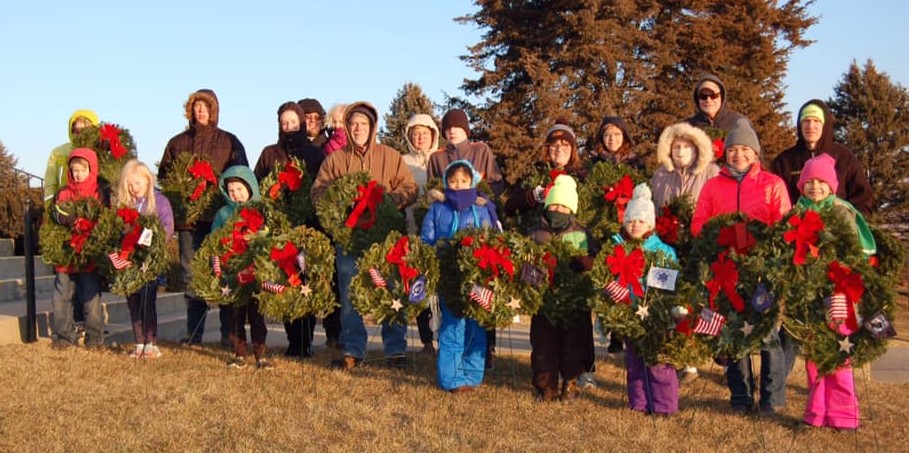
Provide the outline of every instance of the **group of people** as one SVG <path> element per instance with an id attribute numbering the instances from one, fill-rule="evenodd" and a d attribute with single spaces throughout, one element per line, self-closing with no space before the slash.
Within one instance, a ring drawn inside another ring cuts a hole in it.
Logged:
<path id="1" fill-rule="evenodd" d="M 192 225 L 173 225 L 169 203 L 155 191 L 155 177 L 142 162 L 128 163 L 114 188 L 113 203 L 157 214 L 169 231 L 176 230 L 184 281 L 189 288 L 191 258 L 204 238 L 240 206 L 259 197 L 258 182 L 290 158 L 300 158 L 313 182 L 311 197 L 317 202 L 335 180 L 350 173 L 367 172 L 406 215 L 407 232 L 432 245 L 467 228 L 502 229 L 500 218 L 527 212 L 543 213 L 524 231 L 534 242 L 564 241 L 582 252 L 569 265 L 573 273 L 589 271 L 602 242 L 633 242 L 676 261 L 676 252 L 656 235 L 656 210 L 685 195 L 696 202 L 690 231 L 697 236 L 709 218 L 733 212 L 770 224 L 780 220 L 796 202 L 812 210 L 838 206 L 857 224 L 872 210 L 872 192 L 860 164 L 849 150 L 834 142 L 832 114 L 822 100 L 810 100 L 797 111 L 797 144 L 775 157 L 768 172 L 762 164 L 761 144 L 747 117 L 728 107 L 726 88 L 718 77 L 709 74 L 698 81 L 693 90 L 696 115 L 664 128 L 657 145 L 657 167 L 650 172 L 635 148 L 628 125 L 621 117 L 605 116 L 597 131 L 594 143 L 582 159 L 573 127 L 560 119 L 548 129 L 536 165 L 541 171 L 560 170 L 548 187 L 507 186 L 491 149 L 485 143 L 470 141 L 470 122 L 464 111 L 455 108 L 444 114 L 440 126 L 427 114 L 415 114 L 406 125 L 406 154 L 377 142 L 378 111 L 366 101 L 336 106 L 328 114 L 314 98 L 284 103 L 277 109 L 278 142 L 264 149 L 252 171 L 238 137 L 218 127 L 219 104 L 214 92 L 204 89 L 190 94 L 184 108 L 189 127 L 168 141 L 156 175 L 161 179 L 180 152 L 204 156 L 221 171 L 220 187 L 226 203 L 214 218 L 205 218 Z M 556 326 L 540 314 L 531 318 L 533 384 L 539 401 L 577 399 L 583 374 L 594 371 L 593 329 L 589 310 L 580 308 L 568 326 Z M 438 386 L 453 393 L 468 393 L 480 385 L 494 351 L 496 332 L 483 330 L 475 320 L 458 316 L 442 301 L 417 317 L 425 352 L 437 354 Z M 620 163 L 653 175 L 649 183 L 637 186 L 614 237 L 596 237 L 578 221 L 578 185 L 596 162 Z M 328 344 L 341 351 L 330 367 L 348 371 L 363 364 L 368 339 L 362 316 L 350 303 L 349 286 L 357 271 L 355 258 L 336 246 L 336 289 L 341 308 L 323 320 Z M 75 287 L 85 305 L 87 346 L 103 342 L 103 321 L 98 313 L 100 286 L 90 269 L 58 269 L 54 301 L 54 330 L 59 342 L 73 343 L 71 295 Z M 630 409 L 667 415 L 677 411 L 679 378 L 673 366 L 647 366 L 631 347 L 625 347 Z M 819 379 L 808 362 L 811 392 L 804 422 L 853 430 L 859 423 L 856 401 L 849 369 Z M 80 196 L 103 197 L 95 181 L 98 161 L 88 149 L 52 154 L 44 187 L 54 203 Z M 256 366 L 265 370 L 274 366 L 265 357 L 265 321 L 253 299 L 244 306 L 221 307 L 221 338 L 235 349 L 230 367 L 246 367 L 247 342 L 244 323 L 250 322 Z M 785 385 L 798 349 L 781 329 L 762 349 L 759 408 L 765 415 L 785 406 Z M 135 357 L 158 357 L 161 351 L 155 346 L 154 282 L 129 298 L 136 340 Z M 753 409 L 754 378 L 748 358 L 725 366 L 732 407 L 743 412 Z M 285 322 L 290 356 L 312 356 L 314 316 Z M 381 324 L 384 354 L 390 366 L 406 365 L 406 325 Z M 187 343 L 201 343 L 208 304 L 187 291 Z M 78 110 L 68 124 L 73 135 L 82 124 L 99 124 L 95 114 Z M 723 130 L 723 156 L 717 159 L 705 129 Z M 421 223 L 413 207 L 419 196 L 426 198 L 429 208 Z M 425 190 L 426 184 L 440 178 L 442 188 Z M 477 189 L 481 180 L 490 186 L 487 194 Z M 64 212 L 57 212 L 57 222 L 68 222 Z M 623 348 L 620 338 L 609 349 Z M 500 210 L 493 201 L 506 199 Z M 438 351 L 433 344 L 437 329 Z"/>

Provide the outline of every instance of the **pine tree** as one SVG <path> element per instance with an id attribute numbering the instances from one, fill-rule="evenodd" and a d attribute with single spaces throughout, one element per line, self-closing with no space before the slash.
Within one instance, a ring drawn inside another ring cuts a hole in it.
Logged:
<path id="1" fill-rule="evenodd" d="M 397 93 L 384 117 L 385 124 L 377 134 L 380 142 L 397 150 L 406 155 L 408 151 L 405 135 L 406 125 L 411 117 L 416 114 L 430 114 L 438 124 L 438 120 L 434 114 L 432 101 L 423 92 L 422 88 L 418 85 L 407 81 Z"/>
<path id="2" fill-rule="evenodd" d="M 25 198 L 30 199 L 34 212 L 41 211 L 41 200 L 40 189 L 30 189 L 27 177 L 15 171 L 19 160 L 7 151 L 4 145 L 0 141 L 0 238 L 9 238 L 20 239 L 24 231 L 24 220 Z"/>
<path id="3" fill-rule="evenodd" d="M 876 203 L 884 214 L 892 214 L 901 220 L 909 211 L 909 200 L 906 176 L 909 171 L 909 90 L 898 84 L 894 84 L 886 73 L 879 72 L 872 61 L 868 59 L 862 69 L 854 60 L 834 90 L 834 97 L 827 101 L 837 121 L 834 125 L 834 131 L 838 140 L 852 150 L 863 165 L 873 189 Z"/>
<path id="4" fill-rule="evenodd" d="M 485 99 L 478 112 L 489 133 L 489 144 L 501 160 L 508 180 L 514 182 L 527 172 L 532 161 L 546 131 L 559 116 L 569 118 L 581 142 L 592 148 L 597 126 L 605 115 L 618 115 L 628 120 L 639 154 L 652 154 L 661 129 L 694 114 L 692 87 L 704 72 L 717 73 L 726 85 L 729 106 L 751 118 L 770 156 L 783 149 L 795 139 L 784 112 L 782 80 L 791 50 L 809 45 L 802 35 L 816 20 L 805 11 L 810 1 L 790 0 L 780 4 L 763 0 L 745 0 L 737 2 L 714 0 L 645 1 L 619 0 L 541 0 L 517 2 L 478 0 L 479 12 L 458 19 L 461 23 L 479 26 L 486 31 L 481 42 L 471 47 L 464 58 L 480 76 L 466 81 L 462 88 L 469 95 Z"/>

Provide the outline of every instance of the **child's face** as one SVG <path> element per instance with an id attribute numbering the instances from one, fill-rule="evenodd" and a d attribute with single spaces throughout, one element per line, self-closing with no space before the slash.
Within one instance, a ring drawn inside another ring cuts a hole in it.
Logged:
<path id="1" fill-rule="evenodd" d="M 472 182 L 472 178 L 464 171 L 456 171 L 447 178 L 448 189 L 457 190 L 470 189 Z"/>
<path id="2" fill-rule="evenodd" d="M 632 238 L 636 239 L 640 239 L 646 234 L 652 230 L 652 228 L 646 221 L 639 219 L 635 219 L 625 223 L 625 228 L 628 233 Z"/>
<path id="3" fill-rule="evenodd" d="M 459 127 L 450 127 L 444 131 L 445 137 L 448 141 L 454 144 L 460 143 L 467 139 L 467 135 L 465 130 Z"/>
<path id="4" fill-rule="evenodd" d="M 679 138 L 674 140 L 671 146 L 671 159 L 674 164 L 681 167 L 687 167 L 693 160 L 695 149 L 693 142 L 685 138 Z"/>
<path id="5" fill-rule="evenodd" d="M 127 180 L 128 189 L 130 194 L 134 197 L 140 198 L 148 195 L 149 185 L 149 179 L 143 175 L 138 173 L 133 173 Z"/>
<path id="6" fill-rule="evenodd" d="M 249 192 L 245 184 L 241 182 L 236 181 L 232 182 L 227 182 L 227 191 L 229 198 L 233 201 L 237 203 L 243 203 L 249 200 L 250 196 Z"/>
<path id="7" fill-rule="evenodd" d="M 831 193 L 831 188 L 825 181 L 818 179 L 808 179 L 803 185 L 802 191 L 804 196 L 812 201 L 817 202 L 827 198 Z"/>
<path id="8" fill-rule="evenodd" d="M 332 127 L 336 129 L 344 127 L 343 114 L 343 110 L 339 110 L 332 113 L 331 119 Z"/>
<path id="9" fill-rule="evenodd" d="M 70 170 L 72 177 L 75 182 L 80 183 L 86 181 L 89 175 L 89 166 L 84 164 L 80 162 L 74 162 L 70 164 Z"/>

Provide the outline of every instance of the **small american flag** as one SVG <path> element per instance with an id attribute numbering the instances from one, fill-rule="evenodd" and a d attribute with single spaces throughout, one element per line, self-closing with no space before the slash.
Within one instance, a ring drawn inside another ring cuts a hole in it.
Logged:
<path id="1" fill-rule="evenodd" d="M 131 266 L 132 263 L 128 260 L 121 258 L 118 252 L 113 252 L 108 255 L 113 265 L 116 270 L 122 270 L 126 268 Z"/>
<path id="2" fill-rule="evenodd" d="M 220 277 L 222 274 L 220 259 L 218 256 L 212 256 L 211 260 L 212 262 L 212 267 L 214 274 L 216 277 Z"/>
<path id="3" fill-rule="evenodd" d="M 607 295 L 616 303 L 630 303 L 630 293 L 627 287 L 624 287 L 617 282 L 613 281 L 606 286 L 604 290 Z"/>
<path id="4" fill-rule="evenodd" d="M 693 332 L 714 336 L 718 336 L 725 322 L 725 317 L 720 314 L 713 311 L 708 308 L 703 308 L 698 318 Z"/>
<path id="5" fill-rule="evenodd" d="M 377 287 L 386 288 L 387 284 L 386 280 L 382 276 L 377 269 L 371 267 L 368 271 L 373 284 Z"/>
<path id="6" fill-rule="evenodd" d="M 488 312 L 491 311 L 491 305 L 493 296 L 493 292 L 490 289 L 474 284 L 469 294 L 470 299 L 478 303 L 482 308 Z"/>
<path id="7" fill-rule="evenodd" d="M 262 289 L 269 292 L 277 294 L 282 294 L 286 289 L 287 286 L 272 282 L 262 282 Z"/>
<path id="8" fill-rule="evenodd" d="M 824 298 L 824 303 L 828 311 L 827 311 L 829 319 L 834 322 L 844 322 L 847 318 L 847 302 L 845 294 L 838 293 L 831 296 Z"/>

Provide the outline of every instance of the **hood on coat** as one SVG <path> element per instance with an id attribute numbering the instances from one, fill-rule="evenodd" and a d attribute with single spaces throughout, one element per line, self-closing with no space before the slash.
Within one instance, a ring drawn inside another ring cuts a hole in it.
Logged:
<path id="1" fill-rule="evenodd" d="M 77 197 L 81 197 L 88 196 L 96 191 L 98 184 L 98 177 L 99 167 L 96 153 L 91 148 L 77 148 L 72 151 L 67 161 L 67 185 Z M 85 181 L 78 183 L 72 178 L 72 172 L 69 168 L 70 162 L 76 158 L 81 158 L 87 161 L 89 165 L 89 174 Z"/>
<path id="2" fill-rule="evenodd" d="M 255 175 L 252 169 L 244 165 L 234 165 L 225 170 L 221 175 L 219 179 L 219 189 L 227 205 L 235 207 L 239 205 L 231 200 L 226 189 L 226 182 L 228 178 L 239 178 L 246 184 L 250 194 L 250 199 L 245 203 L 261 200 L 259 189 Z"/>
<path id="3" fill-rule="evenodd" d="M 86 109 L 79 109 L 74 112 L 69 119 L 68 124 L 67 131 L 70 141 L 74 138 L 72 130 L 73 130 L 73 125 L 78 118 L 82 117 L 87 119 L 92 125 L 96 127 L 100 124 L 98 116 L 94 111 Z"/>
<path id="4" fill-rule="evenodd" d="M 606 126 L 613 125 L 619 128 L 623 134 L 623 143 L 621 149 L 625 149 L 629 150 L 634 144 L 629 132 L 627 124 L 621 117 L 615 116 L 605 116 L 599 126 L 596 135 L 596 149 L 604 149 L 602 141 Z"/>
<path id="5" fill-rule="evenodd" d="M 475 169 L 470 161 L 464 159 L 460 159 L 451 162 L 445 169 L 442 175 L 443 190 L 448 187 L 447 178 L 448 170 L 452 167 L 456 165 L 464 165 L 468 167 L 471 172 L 472 176 L 471 184 L 471 188 L 476 188 L 478 184 L 482 178 L 482 175 Z"/>
<path id="6" fill-rule="evenodd" d="M 827 148 L 830 144 L 834 142 L 833 126 L 835 119 L 830 109 L 824 101 L 817 99 L 812 99 L 804 104 L 798 109 L 796 121 L 797 139 L 797 145 L 808 149 L 801 128 L 801 113 L 804 108 L 810 104 L 815 104 L 823 110 L 824 116 L 824 120 L 821 137 L 819 140 L 815 149 L 819 152 Z"/>
<path id="7" fill-rule="evenodd" d="M 345 111 L 344 116 L 345 132 L 347 135 L 349 149 L 353 150 L 356 146 L 350 131 L 346 125 L 349 124 L 350 118 L 357 110 L 364 110 L 370 115 L 370 130 L 369 137 L 365 146 L 368 150 L 375 142 L 377 131 L 378 114 L 376 109 L 371 103 L 364 101 L 358 101 L 349 105 Z"/>
<path id="8" fill-rule="evenodd" d="M 698 93 L 703 83 L 707 81 L 710 81 L 718 85 L 720 89 L 721 99 L 721 106 L 717 113 L 718 117 L 720 112 L 725 109 L 727 102 L 726 91 L 725 86 L 718 76 L 708 73 L 702 76 L 695 85 L 693 91 L 693 100 L 696 114 L 700 114 L 704 113 L 700 109 L 698 99 Z"/>
<path id="9" fill-rule="evenodd" d="M 407 144 L 409 152 L 413 153 L 417 152 L 410 139 L 410 131 L 413 126 L 424 126 L 429 128 L 432 133 L 432 143 L 429 152 L 432 152 L 438 149 L 439 145 L 439 130 L 431 116 L 427 114 L 416 114 L 411 117 L 406 126 L 405 131 L 405 140 Z"/>
<path id="10" fill-rule="evenodd" d="M 671 147 L 675 139 L 680 138 L 685 138 L 691 141 L 696 147 L 697 153 L 693 162 L 694 166 L 692 170 L 692 174 L 697 175 L 701 173 L 710 165 L 714 158 L 711 141 L 704 131 L 685 122 L 671 125 L 664 129 L 660 136 L 657 147 L 657 155 L 658 163 L 662 165 L 667 171 L 671 172 L 675 170 L 671 155 Z"/>
<path id="11" fill-rule="evenodd" d="M 216 94 L 211 89 L 201 89 L 191 94 L 190 94 L 184 106 L 185 112 L 185 117 L 189 122 L 191 127 L 195 124 L 193 117 L 193 107 L 196 101 L 202 101 L 208 106 L 210 118 L 209 125 L 213 127 L 217 127 L 219 118 L 219 103 Z"/>

